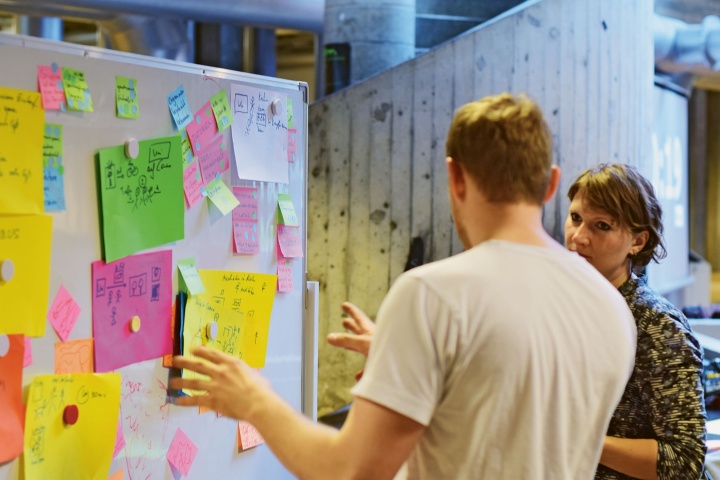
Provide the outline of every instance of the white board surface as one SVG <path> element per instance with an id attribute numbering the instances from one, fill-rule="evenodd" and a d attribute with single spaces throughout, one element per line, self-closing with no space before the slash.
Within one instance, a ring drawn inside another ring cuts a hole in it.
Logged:
<path id="1" fill-rule="evenodd" d="M 82 307 L 80 316 L 69 340 L 92 337 L 91 263 L 101 258 L 94 156 L 98 149 L 124 144 L 129 137 L 141 140 L 176 134 L 166 96 L 182 84 L 193 112 L 218 92 L 237 84 L 279 92 L 293 100 L 294 125 L 297 130 L 297 160 L 289 165 L 289 184 L 238 180 L 232 147 L 230 151 L 231 169 L 221 175 L 227 185 L 253 186 L 258 188 L 260 253 L 253 256 L 233 255 L 231 216 L 216 218 L 204 203 L 185 211 L 185 239 L 145 251 L 171 249 L 173 258 L 173 293 L 178 292 L 177 260 L 194 256 L 198 268 L 244 272 L 276 273 L 276 224 L 277 194 L 290 193 L 300 221 L 304 252 L 306 214 L 307 88 L 305 84 L 160 59 L 17 36 L 0 34 L 0 57 L 5 67 L 0 70 L 0 87 L 37 91 L 37 66 L 56 64 L 84 71 L 94 102 L 94 112 L 45 111 L 46 123 L 63 124 L 66 211 L 49 213 L 53 218 L 52 256 L 48 305 L 62 284 Z M 168 373 L 158 358 L 118 369 L 123 376 L 123 398 L 120 409 L 137 417 L 137 430 L 124 432 L 127 445 L 113 461 L 110 474 L 123 467 L 126 480 L 174 478 L 164 454 L 178 426 L 200 447 L 187 479 L 275 479 L 292 478 L 265 445 L 243 452 L 237 452 L 237 422 L 166 404 L 162 385 L 167 383 Z M 266 365 L 262 372 L 280 395 L 294 407 L 311 415 L 315 400 L 303 377 L 309 362 L 315 362 L 315 352 L 304 350 L 304 336 L 315 328 L 305 314 L 306 267 L 305 258 L 293 260 L 293 291 L 276 294 L 272 311 Z M 23 384 L 28 386 L 35 376 L 54 372 L 54 344 L 60 340 L 49 324 L 44 337 L 32 339 L 33 363 L 23 370 Z M 136 78 L 141 114 L 138 120 L 119 119 L 115 114 L 115 76 Z M 19 478 L 19 459 L 0 465 L 1 480 Z M 126 387 L 128 381 L 141 386 L 130 394 Z M 230 128 L 223 133 L 230 139 Z"/>

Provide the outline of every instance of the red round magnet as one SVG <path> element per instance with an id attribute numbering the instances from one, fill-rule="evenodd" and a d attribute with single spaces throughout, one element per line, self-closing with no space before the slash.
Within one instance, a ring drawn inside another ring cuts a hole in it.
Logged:
<path id="1" fill-rule="evenodd" d="M 63 414 L 63 422 L 67 425 L 73 425 L 77 422 L 79 414 L 78 406 L 74 405 L 69 405 L 64 408 Z"/>

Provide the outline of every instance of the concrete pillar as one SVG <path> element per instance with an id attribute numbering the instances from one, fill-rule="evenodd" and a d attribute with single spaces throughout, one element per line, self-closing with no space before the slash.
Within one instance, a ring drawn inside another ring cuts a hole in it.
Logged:
<path id="1" fill-rule="evenodd" d="M 323 41 L 325 45 L 340 44 L 349 44 L 350 83 L 354 83 L 399 64 L 414 57 L 415 41 L 415 0 L 325 0 L 325 24 Z"/>

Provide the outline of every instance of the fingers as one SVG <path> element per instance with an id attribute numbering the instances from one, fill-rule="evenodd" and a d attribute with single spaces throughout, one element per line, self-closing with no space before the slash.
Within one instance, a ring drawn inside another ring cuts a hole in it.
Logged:
<path id="1" fill-rule="evenodd" d="M 327 340 L 331 345 L 360 353 L 367 356 L 369 351 L 371 340 L 371 336 L 367 335 L 359 335 L 340 333 L 332 333 L 327 336 Z"/>
<path id="2" fill-rule="evenodd" d="M 216 364 L 226 362 L 234 362 L 235 358 L 218 350 L 208 348 L 202 345 L 200 345 L 193 350 L 192 354 L 196 356 L 204 359 Z"/>
<path id="3" fill-rule="evenodd" d="M 206 380 L 194 379 L 189 379 L 176 377 L 170 379 L 169 384 L 169 388 L 179 390 L 188 390 L 203 391 L 207 391 L 211 383 Z"/>
<path id="4" fill-rule="evenodd" d="M 210 407 L 210 397 L 207 395 L 195 395 L 193 396 L 183 396 L 175 397 L 174 404 L 180 406 L 197 406 Z"/>
<path id="5" fill-rule="evenodd" d="M 372 334 L 374 330 L 375 324 L 363 311 L 351 302 L 344 302 L 341 306 L 343 310 L 350 317 L 343 319 L 343 326 L 357 334 Z"/>
<path id="6" fill-rule="evenodd" d="M 175 356 L 173 359 L 173 367 L 190 370 L 204 375 L 211 376 L 215 369 L 215 365 L 187 356 Z M 198 348 L 192 353 L 198 352 Z"/>

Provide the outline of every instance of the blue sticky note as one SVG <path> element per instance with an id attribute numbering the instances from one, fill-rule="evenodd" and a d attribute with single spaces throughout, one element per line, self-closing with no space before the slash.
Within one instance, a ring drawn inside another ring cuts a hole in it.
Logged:
<path id="1" fill-rule="evenodd" d="M 180 87 L 168 95 L 168 105 L 176 126 L 178 130 L 181 130 L 187 126 L 193 119 L 193 114 L 188 103 L 183 84 Z"/>
<path id="2" fill-rule="evenodd" d="M 53 165 L 44 167 L 44 193 L 45 211 L 62 211 L 66 210 L 65 202 L 64 183 L 63 169 L 62 165 Z"/>

